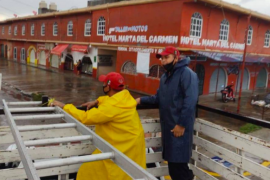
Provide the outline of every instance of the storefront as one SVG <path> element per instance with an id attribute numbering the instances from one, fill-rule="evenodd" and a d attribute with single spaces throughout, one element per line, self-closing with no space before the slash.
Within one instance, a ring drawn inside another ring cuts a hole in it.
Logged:
<path id="1" fill-rule="evenodd" d="M 38 64 L 41 65 L 49 67 L 49 63 L 50 51 L 53 49 L 54 45 L 55 44 L 50 43 L 46 43 L 44 44 L 37 44 L 38 53 L 37 51 L 38 59 Z"/>
<path id="2" fill-rule="evenodd" d="M 51 50 L 50 57 L 50 66 L 56 68 L 64 69 L 64 66 L 61 64 L 65 64 L 61 62 L 64 62 L 63 57 L 65 52 L 69 45 L 67 44 L 60 44 L 58 45 Z"/>

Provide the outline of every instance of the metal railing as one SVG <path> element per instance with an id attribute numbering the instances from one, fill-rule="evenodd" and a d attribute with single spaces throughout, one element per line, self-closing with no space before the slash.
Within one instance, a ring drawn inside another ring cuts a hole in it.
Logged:
<path id="1" fill-rule="evenodd" d="M 6 116 L 8 116 L 10 127 L 0 127 L 1 140 L 0 144 L 17 142 L 17 149 L 9 151 L 1 151 L 0 156 L 0 163 L 23 161 L 24 169 L 16 168 L 0 170 L 0 179 L 20 179 L 33 177 L 33 179 L 43 177 L 55 175 L 64 176 L 71 173 L 76 173 L 83 162 L 95 161 L 105 159 L 112 159 L 128 174 L 135 179 L 157 179 L 154 177 L 160 177 L 169 175 L 168 168 L 162 157 L 162 153 L 158 151 L 154 151 L 146 154 L 146 163 L 155 163 L 156 167 L 150 168 L 144 170 L 94 133 L 90 128 L 86 127 L 59 108 L 50 109 L 52 113 L 44 115 L 32 115 L 26 114 L 13 116 L 9 110 L 14 109 L 7 106 L 24 106 L 23 108 L 16 107 L 16 112 L 24 112 L 28 110 L 32 112 L 34 107 L 25 108 L 26 104 L 12 103 L 8 103 L 4 102 Z M 193 137 L 194 149 L 192 154 L 193 164 L 189 164 L 195 175 L 202 180 L 216 180 L 220 176 L 228 180 L 249 180 L 252 175 L 260 178 L 266 180 L 270 179 L 270 169 L 265 166 L 270 165 L 270 143 L 258 138 L 244 134 L 210 122 L 197 118 L 194 127 L 195 132 Z M 155 149 L 162 147 L 160 134 L 161 130 L 159 119 L 143 119 L 141 120 L 145 133 L 152 133 L 153 137 L 145 138 L 146 147 Z M 30 125 L 18 126 L 14 123 L 26 122 L 25 120 L 32 122 L 43 122 L 59 119 L 59 123 L 41 125 Z M 103 156 L 90 155 L 96 147 L 101 149 Z M 53 160 L 32 163 L 32 161 L 52 158 L 50 157 L 58 158 Z M 239 117 L 242 121 L 250 121 L 249 117 Z M 224 115 L 237 117 L 235 114 L 228 112 Z M 231 166 L 225 167 L 223 162 L 227 162 Z M 221 160 L 218 162 L 212 157 L 217 157 Z M 262 125 L 269 122 L 259 121 Z M 33 106 L 33 101 L 28 104 Z M 60 123 L 63 119 L 66 123 Z M 43 104 L 40 102 L 34 105 Z M 146 108 L 141 106 L 138 109 Z M 39 176 L 35 177 L 36 172 Z"/>

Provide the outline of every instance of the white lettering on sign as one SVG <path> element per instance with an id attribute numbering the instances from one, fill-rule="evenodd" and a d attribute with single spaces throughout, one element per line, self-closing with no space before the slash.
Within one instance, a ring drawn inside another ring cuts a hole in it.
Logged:
<path id="1" fill-rule="evenodd" d="M 39 50 L 46 50 L 45 45 L 46 44 L 39 44 L 37 45 Z"/>
<path id="2" fill-rule="evenodd" d="M 113 32 L 119 33 L 132 32 L 147 32 L 148 30 L 148 25 L 139 25 L 135 26 L 127 26 L 117 27 L 119 26 L 115 27 L 109 28 L 109 34 L 111 34 Z"/>
<path id="3" fill-rule="evenodd" d="M 235 43 L 230 43 L 227 41 L 214 40 L 204 39 L 197 38 L 191 37 L 181 36 L 180 43 L 184 45 L 201 46 L 205 47 L 220 48 L 229 49 L 240 50 L 244 50 L 245 44 Z"/>
<path id="4" fill-rule="evenodd" d="M 118 47 L 118 51 L 134 52 L 147 53 L 153 53 L 155 54 L 160 53 L 164 50 L 162 49 L 147 48 L 131 47 Z"/>
<path id="5" fill-rule="evenodd" d="M 161 44 L 177 44 L 178 42 L 178 36 L 168 35 L 170 36 L 158 36 L 150 35 L 148 39 L 146 35 L 104 35 L 103 37 L 103 41 L 106 42 L 113 42 L 130 43 L 140 43 Z"/>

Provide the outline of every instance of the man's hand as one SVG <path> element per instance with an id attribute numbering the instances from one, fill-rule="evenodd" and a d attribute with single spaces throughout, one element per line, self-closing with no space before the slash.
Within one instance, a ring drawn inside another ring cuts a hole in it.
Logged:
<path id="1" fill-rule="evenodd" d="M 170 131 L 175 134 L 173 135 L 176 137 L 180 137 L 184 135 L 185 129 L 185 128 L 179 125 L 176 125 L 173 130 Z"/>
<path id="2" fill-rule="evenodd" d="M 94 101 L 88 102 L 81 105 L 82 106 L 87 106 L 87 110 L 91 109 L 91 108 L 96 106 L 98 103 L 98 101 L 96 100 Z"/>
<path id="3" fill-rule="evenodd" d="M 63 109 L 63 107 L 66 105 L 64 103 L 54 100 L 51 104 L 50 106 L 52 107 L 53 106 L 57 106 Z"/>
<path id="4" fill-rule="evenodd" d="M 138 98 L 136 99 L 137 105 L 140 104 L 140 100 L 142 99 Z"/>

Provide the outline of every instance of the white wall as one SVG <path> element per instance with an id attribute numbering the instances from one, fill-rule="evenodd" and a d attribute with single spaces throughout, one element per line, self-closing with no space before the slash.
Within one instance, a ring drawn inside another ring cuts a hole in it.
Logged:
<path id="1" fill-rule="evenodd" d="M 68 53 L 67 54 L 67 50 L 68 49 L 64 50 L 62 54 L 63 54 L 63 57 L 61 57 L 61 62 L 64 63 L 65 62 L 65 58 Z"/>
<path id="2" fill-rule="evenodd" d="M 93 65 L 93 68 L 97 68 L 98 56 L 97 58 L 98 53 L 98 49 L 95 47 L 91 47 L 90 53 L 88 54 L 88 58 L 89 56 L 91 60 Z M 96 62 L 94 62 L 94 58 L 96 55 Z"/>

